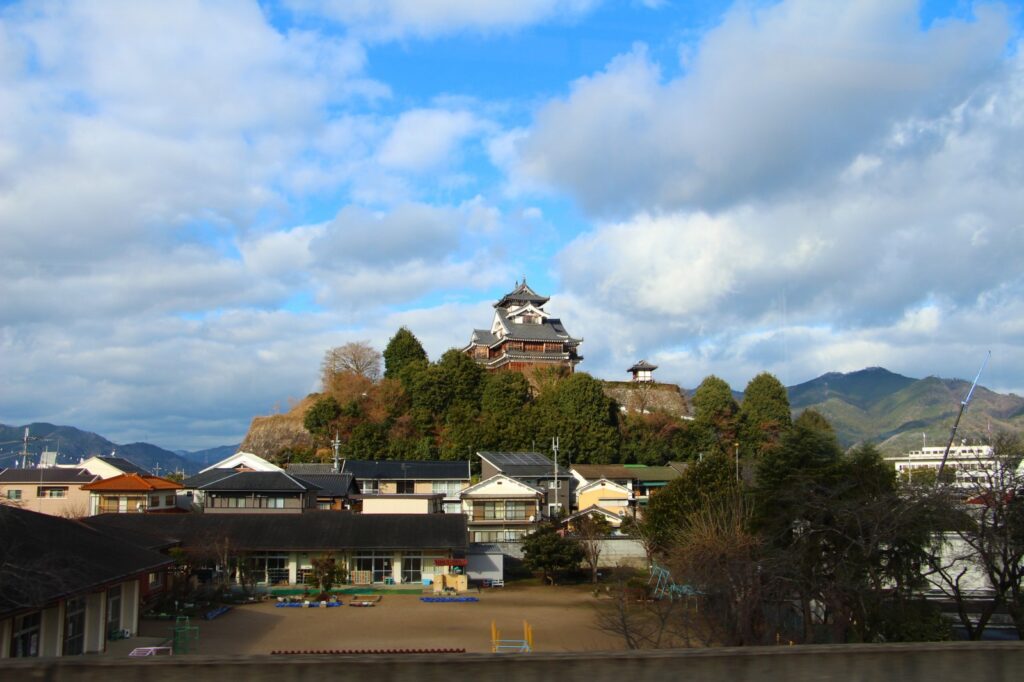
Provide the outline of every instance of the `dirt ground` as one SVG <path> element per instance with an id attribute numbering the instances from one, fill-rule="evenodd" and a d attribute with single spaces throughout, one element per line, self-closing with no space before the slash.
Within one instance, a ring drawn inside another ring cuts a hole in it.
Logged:
<path id="1" fill-rule="evenodd" d="M 491 620 L 495 621 L 503 639 L 521 639 L 523 619 L 533 626 L 534 650 L 552 652 L 618 650 L 624 648 L 621 640 L 596 629 L 595 606 L 598 602 L 587 587 L 510 586 L 467 595 L 479 597 L 480 602 L 460 603 L 424 603 L 415 594 L 387 594 L 372 608 L 357 608 L 346 606 L 334 608 L 277 608 L 271 601 L 237 607 L 213 621 L 198 620 L 192 623 L 199 626 L 199 654 L 267 654 L 274 650 L 465 648 L 469 652 L 490 652 Z M 172 625 L 166 621 L 141 620 L 139 636 L 170 637 Z"/>

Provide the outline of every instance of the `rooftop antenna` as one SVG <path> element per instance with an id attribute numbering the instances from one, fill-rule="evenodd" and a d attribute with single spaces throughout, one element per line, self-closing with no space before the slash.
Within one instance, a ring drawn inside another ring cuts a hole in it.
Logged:
<path id="1" fill-rule="evenodd" d="M 949 453 L 955 438 L 960 421 L 973 395 L 981 375 L 984 370 L 991 355 L 990 349 L 986 354 L 985 358 L 966 396 L 961 402 L 960 409 L 951 431 L 950 436 L 937 472 L 936 481 L 936 485 L 938 485 L 944 470 Z"/>

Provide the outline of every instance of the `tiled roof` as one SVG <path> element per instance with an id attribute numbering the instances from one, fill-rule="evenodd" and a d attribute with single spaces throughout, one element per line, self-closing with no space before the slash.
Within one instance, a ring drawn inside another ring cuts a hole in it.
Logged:
<path id="1" fill-rule="evenodd" d="M 0 471 L 0 483 L 66 483 L 76 485 L 86 484 L 96 480 L 98 476 L 94 475 L 83 469 L 75 468 L 55 468 L 27 469 L 15 469 L 11 468 Z"/>
<path id="2" fill-rule="evenodd" d="M 528 286 L 525 280 L 521 284 L 517 284 L 516 288 L 502 297 L 494 306 L 497 308 L 505 308 L 514 303 L 531 303 L 538 306 L 543 305 L 551 299 L 538 294 Z"/>
<path id="3" fill-rule="evenodd" d="M 625 371 L 629 372 L 644 371 L 652 371 L 657 369 L 657 366 L 649 363 L 645 360 L 641 360 Z"/>
<path id="4" fill-rule="evenodd" d="M 344 473 L 352 473 L 357 480 L 470 480 L 469 461 L 404 460 L 361 460 L 345 459 L 340 467 Z"/>
<path id="5" fill-rule="evenodd" d="M 286 471 L 290 474 L 298 475 L 317 474 L 327 474 L 334 473 L 334 467 L 332 463 L 291 463 L 286 466 Z"/>
<path id="6" fill-rule="evenodd" d="M 277 492 L 301 492 L 316 490 L 318 486 L 283 472 L 269 471 L 237 471 L 233 469 L 211 470 L 202 474 L 192 477 L 185 482 L 187 488 L 206 491 L 254 491 Z"/>
<path id="7" fill-rule="evenodd" d="M 447 548 L 464 550 L 467 542 L 466 517 L 461 514 L 397 514 L 367 515 L 338 511 L 310 511 L 303 514 L 185 514 L 181 515 L 107 514 L 87 518 L 89 525 L 115 532 L 121 529 L 179 539 L 185 548 L 211 542 L 209 538 L 230 538 L 232 548 L 242 551 L 341 550 L 352 549 L 416 549 Z"/>
<path id="8" fill-rule="evenodd" d="M 125 473 L 133 473 L 148 476 L 153 474 L 144 468 L 122 457 L 102 456 L 98 456 L 97 459 L 114 467 Z"/>
<path id="9" fill-rule="evenodd" d="M 539 324 L 520 324 L 511 321 L 502 309 L 497 309 L 497 315 L 505 330 L 505 339 L 497 339 L 493 344 L 505 340 L 520 340 L 579 343 L 580 340 L 572 338 L 563 326 L 560 319 L 548 317 Z"/>
<path id="10" fill-rule="evenodd" d="M 0 550 L 0 564 L 9 567 L 0 583 L 0 620 L 23 610 L 45 607 L 59 599 L 88 592 L 98 587 L 174 564 L 168 557 L 132 543 L 128 537 L 105 532 L 78 522 L 0 504 L 0 534 L 4 538 Z"/>
<path id="11" fill-rule="evenodd" d="M 87 485 L 82 486 L 83 490 L 99 492 L 108 491 L 135 491 L 146 492 L 158 490 L 171 490 L 182 489 L 182 485 L 173 481 L 159 477 L 132 473 L 127 473 L 103 480 L 96 481 Z"/>
<path id="12" fill-rule="evenodd" d="M 300 476 L 296 475 L 295 478 L 308 483 L 319 489 L 320 496 L 342 497 L 356 492 L 353 475 L 350 473 L 328 473 L 326 474 L 303 474 Z"/>
<path id="13" fill-rule="evenodd" d="M 622 480 L 626 479 L 631 480 L 636 478 L 635 473 L 638 469 L 616 464 L 575 464 L 571 468 L 589 482 L 603 478 L 611 480 Z"/>

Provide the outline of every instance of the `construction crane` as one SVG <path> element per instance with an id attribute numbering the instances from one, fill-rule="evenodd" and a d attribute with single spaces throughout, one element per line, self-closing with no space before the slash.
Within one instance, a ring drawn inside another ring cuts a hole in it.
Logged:
<path id="1" fill-rule="evenodd" d="M 991 355 L 991 351 L 987 351 L 985 358 L 968 392 L 965 397 L 961 402 L 960 409 L 951 431 L 951 433 L 936 475 L 936 486 L 940 482 L 950 450 L 954 442 L 960 421 L 970 401 L 976 388 L 981 375 L 984 370 Z"/>

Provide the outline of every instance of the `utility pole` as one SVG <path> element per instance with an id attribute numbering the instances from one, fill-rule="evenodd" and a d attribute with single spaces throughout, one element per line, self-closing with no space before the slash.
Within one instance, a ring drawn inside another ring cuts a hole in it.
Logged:
<path id="1" fill-rule="evenodd" d="M 557 512 L 559 505 L 559 497 L 558 464 L 559 438 L 557 436 L 552 438 L 552 449 L 554 454 L 553 463 L 553 472 L 554 476 L 552 488 L 554 491 L 554 508 Z"/>
<path id="2" fill-rule="evenodd" d="M 333 469 L 335 473 L 339 473 L 340 471 L 339 453 L 340 449 L 340 440 L 338 432 L 336 431 L 335 438 L 331 442 L 333 450 Z"/>

